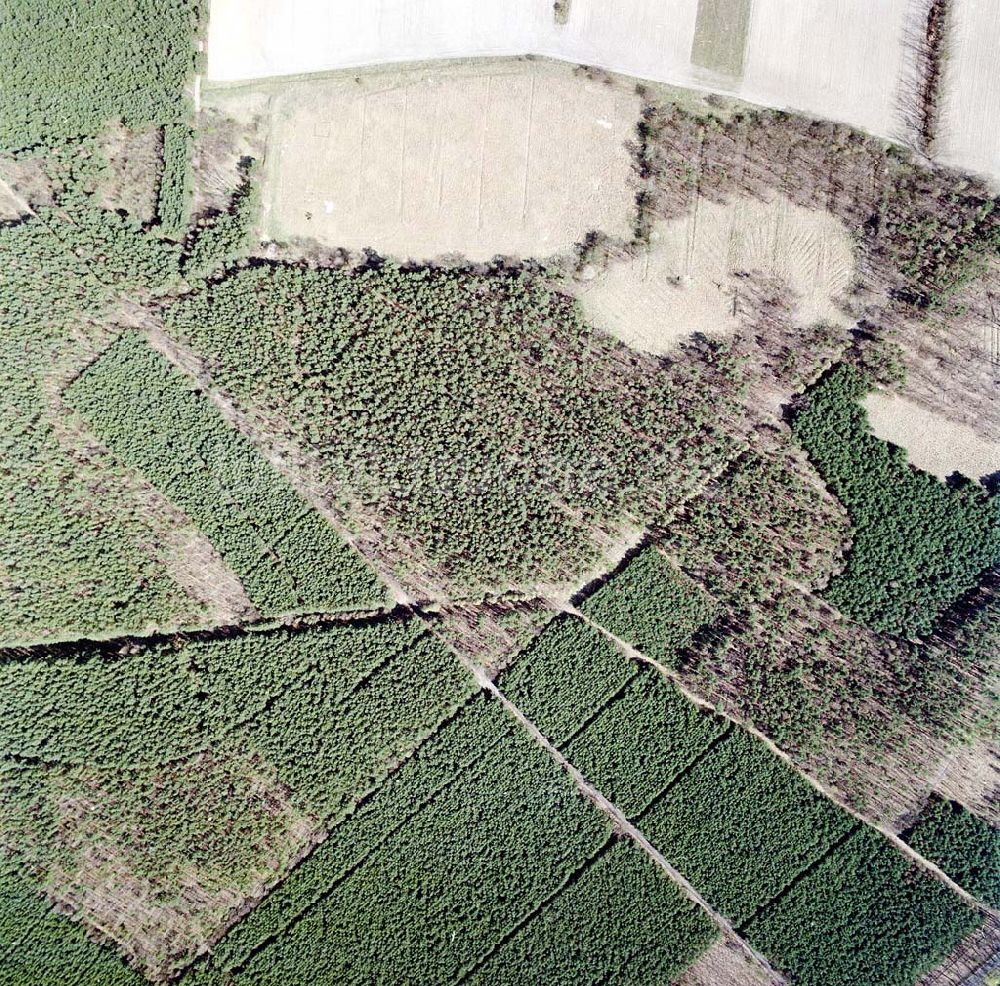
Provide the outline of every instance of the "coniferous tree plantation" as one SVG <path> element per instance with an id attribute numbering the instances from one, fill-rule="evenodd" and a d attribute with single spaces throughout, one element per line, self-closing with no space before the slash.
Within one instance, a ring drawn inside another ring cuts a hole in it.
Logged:
<path id="1" fill-rule="evenodd" d="M 259 79 L 222 79 L 228 0 L 7 0 L 0 20 L 0 986 L 369 986 L 608 986 L 974 986 L 1000 954 L 1000 693 L 1000 427 L 994 298 L 1000 295 L 999 204 L 987 183 L 934 164 L 934 101 L 922 106 L 921 153 L 845 126 L 537 58 L 475 59 Z M 290 3 L 239 6 L 248 37 L 290 40 L 303 23 Z M 550 223 L 549 206 L 578 220 L 593 204 L 624 209 L 624 221 L 572 235 Z M 912 60 L 932 101 L 946 61 L 934 31 Z M 338 12 L 343 49 L 375 38 L 364 4 Z M 561 32 L 576 30 L 583 5 L 538 0 L 537 15 Z M 399 248 L 395 235 L 486 242 L 484 250 Z M 497 217 L 545 248 L 492 247 Z M 354 213 L 364 215 L 364 249 L 328 235 Z M 733 27 L 707 3 L 696 50 Z M 479 121 L 463 118 L 453 74 L 485 108 Z M 415 34 L 434 2 L 406 8 Z"/>

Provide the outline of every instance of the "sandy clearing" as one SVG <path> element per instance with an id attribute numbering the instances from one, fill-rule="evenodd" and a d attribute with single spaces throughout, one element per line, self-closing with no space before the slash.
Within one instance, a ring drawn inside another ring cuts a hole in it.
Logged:
<path id="1" fill-rule="evenodd" d="M 905 136 L 898 90 L 906 71 L 905 24 L 912 0 L 837 0 L 756 0 L 725 5 L 718 0 L 574 0 L 565 25 L 553 16 L 552 0 L 506 0 L 501 4 L 474 4 L 456 0 L 213 0 L 209 27 L 207 81 L 220 82 L 299 74 L 404 61 L 530 54 L 590 65 L 663 83 L 724 92 L 771 106 L 796 109 L 857 125 L 889 138 Z M 745 49 L 738 35 L 747 32 Z"/>
<path id="2" fill-rule="evenodd" d="M 634 134 L 641 103 L 635 94 L 580 77 L 559 63 L 520 61 L 471 66 L 452 64 L 434 70 L 395 70 L 295 84 L 273 98 L 264 188 L 263 233 L 270 239 L 311 238 L 327 246 L 358 250 L 368 247 L 399 258 L 427 259 L 458 252 L 474 260 L 488 260 L 499 254 L 547 256 L 567 249 L 593 229 L 630 239 L 636 210 L 631 160 L 624 143 Z"/>
<path id="3" fill-rule="evenodd" d="M 726 940 L 722 940 L 709 948 L 673 982 L 675 986 L 766 986 L 777 981 L 769 977 L 764 970 L 750 962 L 743 953 Z"/>
<path id="4" fill-rule="evenodd" d="M 991 442 L 981 437 L 971 428 L 953 421 L 941 414 L 929 410 L 900 395 L 882 391 L 873 391 L 864 402 L 874 433 L 879 437 L 907 450 L 911 462 L 918 467 L 943 479 L 957 471 L 976 481 L 1000 471 L 1000 443 Z"/>
<path id="5" fill-rule="evenodd" d="M 854 277 L 853 245 L 846 229 L 831 215 L 797 206 L 779 196 L 769 203 L 743 197 L 723 206 L 700 198 L 691 213 L 681 219 L 655 224 L 650 246 L 627 262 L 616 264 L 576 290 L 585 313 L 595 323 L 633 347 L 657 354 L 665 353 L 680 340 L 697 332 L 715 335 L 734 331 L 741 324 L 736 314 L 740 289 L 739 272 L 756 272 L 784 279 L 797 299 L 794 322 L 809 325 L 823 320 L 841 325 L 847 320 L 834 301 L 848 289 Z"/>
<path id="6" fill-rule="evenodd" d="M 983 737 L 960 747 L 947 757 L 935 782 L 935 790 L 944 797 L 954 800 L 966 806 L 970 810 L 986 818 L 995 825 L 1000 825 L 1000 743 L 992 743 Z"/>
<path id="7" fill-rule="evenodd" d="M 944 163 L 1000 178 L 1000 76 L 996 64 L 996 53 L 1000 48 L 1000 10 L 994 0 L 952 0 L 949 41 L 947 46 L 942 78 L 939 131 L 935 146 L 937 158 Z"/>

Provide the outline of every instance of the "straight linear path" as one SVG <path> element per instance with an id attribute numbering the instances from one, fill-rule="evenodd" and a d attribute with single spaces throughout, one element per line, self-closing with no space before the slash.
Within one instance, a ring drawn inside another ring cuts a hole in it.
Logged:
<path id="1" fill-rule="evenodd" d="M 609 818 L 617 830 L 627 835 L 679 888 L 689 900 L 706 912 L 725 937 L 738 946 L 749 959 L 766 973 L 772 986 L 785 986 L 788 981 L 774 969 L 763 955 L 753 948 L 724 916 L 711 906 L 690 882 L 659 853 L 639 828 L 632 823 L 617 806 L 587 780 L 575 766 L 558 750 L 538 728 L 497 686 L 483 667 L 452 648 L 453 652 L 474 677 L 484 690 L 494 696 L 540 746 L 567 772 L 583 795 Z"/>
<path id="2" fill-rule="evenodd" d="M 846 803 L 831 789 L 799 766 L 793 758 L 764 733 L 726 711 L 718 708 L 687 687 L 677 674 L 598 624 L 573 605 L 563 606 L 563 611 L 580 619 L 606 637 L 627 657 L 654 667 L 674 684 L 682 695 L 697 706 L 722 716 L 750 734 L 799 775 L 813 788 L 861 824 L 877 830 L 901 852 L 927 873 L 945 885 L 972 907 L 985 915 L 1000 919 L 1000 911 L 985 904 L 960 885 L 937 865 L 915 850 L 887 826 L 870 819 Z"/>

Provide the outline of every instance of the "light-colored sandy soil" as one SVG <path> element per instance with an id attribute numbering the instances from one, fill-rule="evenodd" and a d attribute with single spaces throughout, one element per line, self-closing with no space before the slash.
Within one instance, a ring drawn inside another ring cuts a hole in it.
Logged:
<path id="1" fill-rule="evenodd" d="M 728 941 L 722 940 L 708 949 L 672 983 L 676 986 L 770 986 L 777 981 L 771 978 L 764 970 L 749 961 L 745 955 Z"/>
<path id="2" fill-rule="evenodd" d="M 943 479 L 957 471 L 976 481 L 1000 471 L 1000 444 L 983 439 L 969 426 L 957 423 L 938 412 L 931 411 L 902 396 L 884 391 L 875 391 L 868 395 L 864 402 L 874 433 L 879 437 L 907 450 L 911 463 Z"/>
<path id="3" fill-rule="evenodd" d="M 748 44 L 744 78 L 738 94 L 751 101 L 847 122 L 879 135 L 897 139 L 905 135 L 900 115 L 898 86 L 906 71 L 905 29 L 910 0 L 755 0 Z"/>
<path id="4" fill-rule="evenodd" d="M 628 261 L 613 265 L 577 290 L 583 309 L 592 321 L 634 347 L 661 355 L 691 333 L 722 334 L 734 331 L 740 324 L 737 315 L 741 286 L 739 274 L 755 272 L 786 281 L 796 301 L 794 320 L 802 326 L 825 320 L 840 325 L 846 318 L 835 302 L 849 287 L 854 275 L 853 247 L 847 230 L 829 214 L 798 207 L 779 196 L 767 204 L 754 199 L 737 199 L 724 206 L 701 198 L 687 217 L 655 225 L 650 245 Z"/>
<path id="5" fill-rule="evenodd" d="M 981 738 L 973 743 L 961 746 L 948 755 L 934 779 L 935 790 L 944 797 L 957 801 L 996 825 L 1000 825 L 1000 744 Z"/>
<path id="6" fill-rule="evenodd" d="M 935 145 L 936 156 L 944 163 L 982 173 L 1000 180 L 1000 74 L 997 70 L 996 54 L 1000 46 L 1000 10 L 994 0 L 952 0 L 949 36 L 941 86 L 939 131 Z"/>
<path id="7" fill-rule="evenodd" d="M 622 239 L 630 237 L 636 211 L 631 160 L 625 142 L 634 135 L 640 109 L 639 97 L 616 87 L 582 78 L 558 63 L 521 61 L 472 66 L 450 65 L 436 69 L 371 73 L 292 85 L 272 100 L 264 194 L 264 234 L 271 239 L 310 238 L 328 246 L 358 250 L 369 247 L 396 258 L 428 259 L 451 252 L 486 261 L 498 254 L 546 256 L 566 250 L 594 229 Z"/>
<path id="8" fill-rule="evenodd" d="M 280 0 L 213 0 L 208 38 L 208 79 L 220 82 L 396 62 L 463 57 L 532 54 L 585 64 L 669 84 L 721 91 L 772 106 L 795 109 L 851 123 L 892 139 L 904 135 L 898 92 L 906 67 L 904 29 L 911 0 L 757 0 L 744 11 L 721 9 L 718 0 L 575 0 L 564 25 L 553 16 L 552 0 L 519 0 L 474 4 L 459 0 Z M 730 23 L 746 35 L 746 45 L 717 26 Z"/>

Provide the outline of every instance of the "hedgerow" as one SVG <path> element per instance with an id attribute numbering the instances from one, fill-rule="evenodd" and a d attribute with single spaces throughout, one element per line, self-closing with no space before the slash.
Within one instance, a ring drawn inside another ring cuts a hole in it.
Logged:
<path id="1" fill-rule="evenodd" d="M 195 36 L 201 0 L 95 0 L 82 4 L 68 4 L 52 0 L 7 0 L 0 24 L 0 45 L 6 53 L 0 64 L 0 149 L 15 150 L 36 145 L 54 145 L 71 138 L 97 134 L 108 121 L 117 118 L 133 129 L 183 120 L 187 110 L 183 90 L 195 72 Z"/>
<path id="2" fill-rule="evenodd" d="M 1000 500 L 971 483 L 955 490 L 908 465 L 905 452 L 873 437 L 860 401 L 870 387 L 865 375 L 850 365 L 841 365 L 807 393 L 807 403 L 794 420 L 794 433 L 835 495 L 847 506 L 855 533 L 843 573 L 834 578 L 825 593 L 828 599 L 845 613 L 876 630 L 909 635 L 927 633 L 943 612 L 977 583 L 984 570 L 1000 560 Z"/>
<path id="3" fill-rule="evenodd" d="M 936 864 L 963 888 L 994 908 L 1000 907 L 1000 829 L 974 814 L 955 802 L 934 798 L 923 811 L 915 824 L 904 836 L 907 842 L 922 855 Z"/>
<path id="4" fill-rule="evenodd" d="M 0 983 L 4 986 L 64 986 L 69 983 L 85 986 L 144 986 L 146 980 L 109 949 L 98 947 L 81 926 L 57 915 L 38 888 L 25 879 L 0 852 Z"/>
<path id="5" fill-rule="evenodd" d="M 264 986 L 309 980 L 321 971 L 324 978 L 342 983 L 401 982 L 455 982 L 560 886 L 610 838 L 610 828 L 603 816 L 580 797 L 569 777 L 522 731 L 517 729 L 476 769 L 465 773 L 433 799 L 399 831 L 284 933 L 252 956 L 234 977 L 235 982 Z"/>
<path id="6" fill-rule="evenodd" d="M 193 186 L 192 160 L 194 133 L 189 124 L 183 122 L 166 125 L 163 129 L 163 167 L 158 195 L 157 211 L 160 233 L 172 238 L 182 237 L 189 224 Z"/>
<path id="7" fill-rule="evenodd" d="M 641 668 L 619 696 L 563 748 L 567 757 L 597 789 L 607 796 L 629 817 L 636 817 L 727 729 L 727 723 L 700 710 L 684 697 L 653 668 Z"/>
<path id="8" fill-rule="evenodd" d="M 497 683 L 506 696 L 551 740 L 558 745 L 567 740 L 637 674 L 637 666 L 619 653 L 613 644 L 597 630 L 575 617 L 561 616 L 548 625 L 518 657 L 515 664 L 501 675 Z"/>
<path id="9" fill-rule="evenodd" d="M 391 529 L 406 563 L 463 588 L 495 586 L 569 576 L 597 557 L 592 528 L 659 511 L 702 477 L 733 445 L 718 426 L 737 389 L 739 369 L 724 345 L 694 344 L 672 365 L 645 359 L 583 324 L 575 304 L 527 272 L 409 269 L 374 262 L 353 272 L 264 263 L 243 269 L 180 300 L 165 312 L 166 327 L 206 357 L 216 382 L 244 406 L 263 410 L 319 460 L 320 474 L 333 490 L 349 490 L 382 529 Z M 208 267 L 196 259 L 196 241 L 190 269 Z"/>
<path id="10" fill-rule="evenodd" d="M 742 923 L 779 893 L 853 827 L 853 819 L 822 796 L 760 742 L 741 730 L 733 730 L 640 817 L 638 824 L 656 848 L 715 906 L 737 924 Z"/>
<path id="11" fill-rule="evenodd" d="M 511 983 L 544 983 L 553 986 L 608 983 L 659 984 L 671 981 L 719 936 L 711 918 L 684 897 L 677 887 L 630 841 L 620 841 L 585 868 L 579 876 L 511 938 L 494 951 L 482 968 L 468 980 L 471 986 L 507 986 Z"/>
<path id="12" fill-rule="evenodd" d="M 873 829 L 864 826 L 793 885 L 787 893 L 751 921 L 744 930 L 749 941 L 802 986 L 911 986 L 922 974 L 933 968 L 982 922 L 982 918 L 942 884 L 916 868 Z"/>
<path id="13" fill-rule="evenodd" d="M 685 576 L 656 548 L 646 548 L 584 602 L 581 608 L 587 616 L 646 655 L 671 667 L 676 666 L 678 653 L 690 640 L 695 631 L 712 620 L 717 607 L 699 586 Z"/>
<path id="14" fill-rule="evenodd" d="M 264 612 L 375 608 L 387 598 L 368 566 L 259 454 L 250 441 L 224 422 L 219 412 L 137 334 L 125 333 L 65 391 L 65 398 L 124 463 L 141 471 L 154 485 L 178 505 L 211 540 L 242 581 L 253 604 Z"/>
<path id="15" fill-rule="evenodd" d="M 509 739 L 516 727 L 500 705 L 481 692 L 472 697 L 456 716 L 417 748 L 414 753 L 332 830 L 326 840 L 251 912 L 232 929 L 212 953 L 211 964 L 215 969 L 230 970 L 242 966 L 254 952 L 284 932 L 298 917 L 321 902 L 345 876 L 381 848 L 385 841 L 405 828 L 420 811 L 465 772 L 483 760 L 505 737 Z"/>

